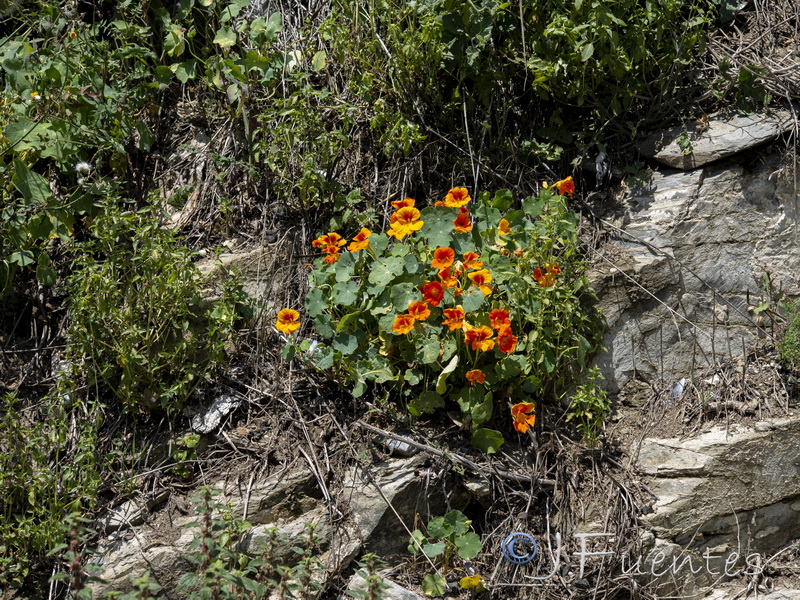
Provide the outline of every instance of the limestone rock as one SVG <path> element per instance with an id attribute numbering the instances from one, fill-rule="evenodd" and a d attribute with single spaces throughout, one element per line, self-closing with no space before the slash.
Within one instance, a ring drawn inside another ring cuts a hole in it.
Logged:
<path id="1" fill-rule="evenodd" d="M 651 135 L 637 146 L 641 153 L 671 167 L 683 169 L 693 169 L 706 164 L 732 155 L 775 139 L 792 125 L 791 113 L 779 111 L 772 114 L 734 114 L 725 116 L 719 115 L 710 117 L 705 125 L 693 122 Z"/>
<path id="2" fill-rule="evenodd" d="M 385 577 L 381 577 L 382 581 L 387 587 L 382 591 L 381 596 L 382 600 L 423 600 L 427 597 L 418 595 L 390 580 Z M 359 570 L 350 580 L 347 589 L 352 591 L 359 590 L 363 590 L 367 584 L 366 580 Z M 349 600 L 349 596 L 340 596 L 338 600 Z"/>

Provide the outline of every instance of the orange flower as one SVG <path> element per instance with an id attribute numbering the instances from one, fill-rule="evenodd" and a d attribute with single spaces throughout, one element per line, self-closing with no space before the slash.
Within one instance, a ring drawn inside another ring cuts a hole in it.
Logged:
<path id="1" fill-rule="evenodd" d="M 555 187 L 561 195 L 565 194 L 571 197 L 575 191 L 575 187 L 574 182 L 571 176 L 569 176 L 565 179 L 557 182 L 551 187 Z"/>
<path id="2" fill-rule="evenodd" d="M 286 334 L 289 334 L 296 330 L 300 327 L 299 318 L 299 312 L 292 309 L 284 308 L 279 311 L 275 325 L 276 329 Z"/>
<path id="3" fill-rule="evenodd" d="M 352 241 L 348 246 L 348 250 L 352 252 L 363 250 L 369 247 L 369 243 L 368 238 L 372 234 L 370 230 L 366 228 L 362 228 L 358 234 L 354 237 Z"/>
<path id="4" fill-rule="evenodd" d="M 336 246 L 338 252 L 338 247 L 343 246 L 347 241 L 337 233 L 333 232 L 321 236 L 312 242 L 312 247 L 319 247 Z"/>
<path id="5" fill-rule="evenodd" d="M 485 374 L 479 369 L 474 369 L 467 372 L 466 375 L 467 380 L 469 381 L 471 385 L 474 385 L 476 382 L 482 384 L 485 382 Z"/>
<path id="6" fill-rule="evenodd" d="M 479 260 L 479 255 L 474 252 L 466 252 L 463 256 L 463 263 L 466 268 L 478 270 L 483 268 L 483 262 Z"/>
<path id="7" fill-rule="evenodd" d="M 328 253 L 328 254 L 323 260 L 324 263 L 329 264 L 334 264 L 340 257 L 340 253 L 336 252 L 331 252 L 333 253 Z"/>
<path id="8" fill-rule="evenodd" d="M 511 413 L 512 415 L 514 428 L 520 433 L 524 433 L 531 427 L 535 425 L 535 414 L 529 414 L 535 411 L 535 403 L 518 403 L 511 407 Z"/>
<path id="9" fill-rule="evenodd" d="M 463 328 L 465 315 L 463 309 L 460 305 L 453 308 L 443 310 L 444 315 L 447 319 L 442 322 L 442 325 L 447 325 L 450 331 Z"/>
<path id="10" fill-rule="evenodd" d="M 444 205 L 450 207 L 459 208 L 464 206 L 472 200 L 466 188 L 460 187 L 458 188 L 454 188 L 449 191 L 444 201 Z"/>
<path id="11" fill-rule="evenodd" d="M 416 301 L 409 304 L 408 309 L 408 314 L 412 316 L 415 320 L 424 320 L 428 318 L 431 313 L 426 302 L 422 301 Z"/>
<path id="12" fill-rule="evenodd" d="M 500 329 L 502 325 L 510 325 L 510 320 L 508 311 L 503 309 L 493 309 L 489 314 L 489 318 L 491 326 L 496 329 Z"/>
<path id="13" fill-rule="evenodd" d="M 401 335 L 409 333 L 414 329 L 415 319 L 411 314 L 399 314 L 395 319 L 392 326 L 392 332 Z"/>
<path id="14" fill-rule="evenodd" d="M 539 268 L 534 268 L 533 278 L 543 287 L 550 287 L 554 285 L 556 277 L 561 271 L 557 264 L 554 263 L 546 265 L 545 271 Z"/>
<path id="15" fill-rule="evenodd" d="M 448 267 L 454 263 L 455 253 L 453 249 L 448 247 L 439 247 L 434 252 L 434 257 L 432 261 L 432 266 L 436 269 L 440 270 Z"/>
<path id="16" fill-rule="evenodd" d="M 481 270 L 472 272 L 467 275 L 470 280 L 480 289 L 482 293 L 486 296 L 492 293 L 492 288 L 488 285 L 492 280 L 492 275 L 486 268 Z"/>
<path id="17" fill-rule="evenodd" d="M 469 211 L 459 212 L 459 214 L 453 222 L 455 232 L 466 233 L 472 230 L 472 223 Z"/>
<path id="18" fill-rule="evenodd" d="M 487 326 L 480 326 L 478 327 L 470 327 L 466 328 L 465 340 L 469 345 L 470 343 L 473 350 L 487 351 L 492 349 L 496 343 L 491 339 L 493 335 L 493 330 Z"/>
<path id="19" fill-rule="evenodd" d="M 425 301 L 432 306 L 438 306 L 444 296 L 444 288 L 441 282 L 433 281 L 423 285 L 421 289 Z"/>
<path id="20" fill-rule="evenodd" d="M 453 288 L 458 286 L 458 276 L 460 276 L 460 272 L 458 271 L 453 272 L 452 267 L 448 267 L 439 271 L 438 276 L 441 281 L 446 288 Z"/>
<path id="21" fill-rule="evenodd" d="M 513 335 L 510 325 L 506 324 L 501 326 L 498 330 L 497 344 L 501 351 L 507 354 L 514 352 L 517 344 L 517 337 Z"/>
<path id="22" fill-rule="evenodd" d="M 391 202 L 391 205 L 397 210 L 404 207 L 415 207 L 415 200 L 407 197 L 406 199 Z"/>
<path id="23" fill-rule="evenodd" d="M 509 223 L 506 219 L 501 219 L 498 225 L 498 233 L 501 235 L 506 235 L 511 233 L 511 229 Z"/>
<path id="24" fill-rule="evenodd" d="M 390 220 L 392 224 L 386 235 L 393 236 L 400 241 L 405 236 L 421 229 L 424 223 L 423 221 L 419 220 L 421 215 L 420 211 L 413 207 L 406 206 L 397 210 L 392 217 L 394 220 Z"/>

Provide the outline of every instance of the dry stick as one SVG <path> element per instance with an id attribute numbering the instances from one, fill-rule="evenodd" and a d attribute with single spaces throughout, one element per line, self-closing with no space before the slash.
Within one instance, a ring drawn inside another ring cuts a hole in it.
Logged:
<path id="1" fill-rule="evenodd" d="M 417 442 L 407 437 L 392 433 L 367 424 L 359 420 L 353 424 L 379 435 L 388 437 L 410 445 L 439 457 L 448 457 L 475 472 L 488 476 L 493 474 L 503 479 L 525 483 L 535 483 L 543 488 L 553 488 L 555 485 L 555 481 L 550 479 L 542 479 L 534 477 L 528 477 L 511 473 L 506 471 L 494 468 L 486 468 L 481 466 L 469 459 L 458 454 L 450 452 L 445 452 L 428 445 Z"/>

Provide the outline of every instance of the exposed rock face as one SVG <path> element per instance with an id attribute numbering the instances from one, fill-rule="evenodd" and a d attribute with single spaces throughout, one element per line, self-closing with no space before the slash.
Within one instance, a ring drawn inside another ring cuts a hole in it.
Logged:
<path id="1" fill-rule="evenodd" d="M 658 379 L 677 380 L 727 357 L 742 354 L 742 349 L 767 332 L 759 329 L 748 312 L 748 293 L 754 302 L 764 296 L 760 281 L 767 272 L 777 287 L 797 289 L 800 270 L 797 223 L 798 198 L 789 168 L 782 169 L 778 156 L 749 170 L 739 165 L 707 167 L 686 172 L 678 171 L 653 172 L 643 184 L 625 191 L 622 202 L 626 208 L 621 235 L 612 248 L 600 253 L 611 257 L 600 262 L 594 283 L 609 327 L 604 340 L 607 350 L 596 359 L 613 391 L 622 387 L 631 379 L 650 381 Z"/>
<path id="2" fill-rule="evenodd" d="M 653 134 L 638 146 L 641 153 L 671 167 L 686 169 L 693 169 L 709 163 L 738 153 L 773 140 L 792 126 L 793 121 L 790 113 L 782 111 L 771 114 L 743 114 L 715 115 L 700 123 L 693 121 L 684 125 L 677 126 L 670 130 Z"/>

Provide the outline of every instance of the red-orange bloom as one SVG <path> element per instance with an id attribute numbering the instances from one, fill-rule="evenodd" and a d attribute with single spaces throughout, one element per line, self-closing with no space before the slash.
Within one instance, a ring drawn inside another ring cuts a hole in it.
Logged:
<path id="1" fill-rule="evenodd" d="M 434 252 L 434 257 L 432 261 L 432 266 L 436 269 L 440 270 L 448 267 L 453 264 L 455 257 L 455 253 L 453 249 L 448 247 L 439 247 Z"/>
<path id="2" fill-rule="evenodd" d="M 556 277 L 561 271 L 557 264 L 554 263 L 546 265 L 545 271 L 539 268 L 534 268 L 533 278 L 543 287 L 550 287 L 554 285 Z"/>
<path id="3" fill-rule="evenodd" d="M 464 206 L 472 200 L 466 188 L 460 187 L 458 188 L 454 188 L 449 191 L 444 201 L 444 205 L 450 207 L 459 208 Z"/>
<path id="4" fill-rule="evenodd" d="M 410 332 L 414 329 L 415 319 L 411 314 L 399 314 L 395 319 L 392 326 L 393 333 L 402 335 Z"/>
<path id="5" fill-rule="evenodd" d="M 443 313 L 446 318 L 442 323 L 442 325 L 447 325 L 450 331 L 462 329 L 464 325 L 465 314 L 462 307 L 459 305 L 454 308 L 444 309 Z"/>
<path id="6" fill-rule="evenodd" d="M 337 252 L 333 253 L 328 253 L 326 257 L 323 260 L 324 263 L 329 264 L 333 264 L 340 258 L 340 254 Z"/>
<path id="7" fill-rule="evenodd" d="M 413 207 L 405 206 L 396 211 L 390 220 L 391 226 L 387 234 L 394 237 L 400 241 L 405 236 L 421 229 L 424 223 L 420 218 L 421 214 L 420 211 Z"/>
<path id="8" fill-rule="evenodd" d="M 337 233 L 333 232 L 321 236 L 312 242 L 312 247 L 336 246 L 337 248 L 343 246 L 347 241 Z"/>
<path id="9" fill-rule="evenodd" d="M 484 265 L 477 253 L 473 252 L 466 252 L 463 256 L 463 263 L 466 268 L 471 269 L 482 269 Z"/>
<path id="10" fill-rule="evenodd" d="M 372 232 L 366 228 L 362 228 L 358 234 L 354 237 L 352 241 L 348 246 L 348 250 L 352 252 L 363 250 L 369 247 L 369 243 L 368 239 Z"/>
<path id="11" fill-rule="evenodd" d="M 433 281 L 423 285 L 421 289 L 425 301 L 432 306 L 438 306 L 444 297 L 444 288 L 443 284 L 437 281 Z"/>
<path id="12" fill-rule="evenodd" d="M 484 384 L 485 380 L 485 374 L 479 369 L 474 369 L 466 372 L 466 378 L 472 386 L 476 383 Z"/>
<path id="13" fill-rule="evenodd" d="M 535 414 L 529 414 L 535 411 L 535 403 L 518 403 L 511 407 L 511 413 L 512 415 L 514 428 L 521 433 L 525 433 L 529 428 L 535 425 Z"/>
<path id="14" fill-rule="evenodd" d="M 480 289 L 482 293 L 486 296 L 492 293 L 492 288 L 488 285 L 492 280 L 492 275 L 486 268 L 481 270 L 472 272 L 467 274 L 468 278 Z"/>
<path id="15" fill-rule="evenodd" d="M 572 196 L 575 190 L 574 182 L 571 176 L 569 176 L 565 179 L 557 182 L 552 186 L 557 189 L 560 194 Z"/>
<path id="16" fill-rule="evenodd" d="M 498 346 L 502 352 L 509 354 L 514 352 L 517 344 L 517 337 L 513 335 L 510 325 L 504 325 L 499 328 L 497 340 Z"/>
<path id="17" fill-rule="evenodd" d="M 406 199 L 391 202 L 391 205 L 397 210 L 404 207 L 415 207 L 415 200 L 407 197 Z"/>
<path id="18" fill-rule="evenodd" d="M 408 309 L 408 314 L 412 316 L 415 320 L 424 320 L 428 318 L 431 313 L 426 302 L 422 301 L 416 301 L 409 304 Z"/>
<path id="19" fill-rule="evenodd" d="M 458 286 L 458 276 L 460 276 L 460 271 L 453 271 L 452 267 L 448 267 L 441 270 L 438 274 L 439 279 L 441 280 L 446 289 L 453 288 Z"/>
<path id="20" fill-rule="evenodd" d="M 503 309 L 493 309 L 489 314 L 489 318 L 491 326 L 495 329 L 499 329 L 503 325 L 509 325 L 510 321 L 509 312 Z"/>
<path id="21" fill-rule="evenodd" d="M 494 347 L 495 343 L 492 337 L 494 332 L 489 326 L 480 326 L 466 328 L 465 340 L 469 345 L 470 343 L 473 350 L 487 351 L 492 349 Z"/>
<path id="22" fill-rule="evenodd" d="M 473 229 L 471 217 L 468 211 L 464 212 L 459 212 L 459 214 L 453 222 L 455 232 L 466 233 Z"/>
<path id="23" fill-rule="evenodd" d="M 299 318 L 299 312 L 292 309 L 284 308 L 279 311 L 275 325 L 276 329 L 286 334 L 289 334 L 296 330 L 300 327 Z"/>
<path id="24" fill-rule="evenodd" d="M 501 219 L 498 225 L 498 233 L 501 235 L 506 235 L 511 233 L 511 229 L 509 223 L 506 219 Z"/>

